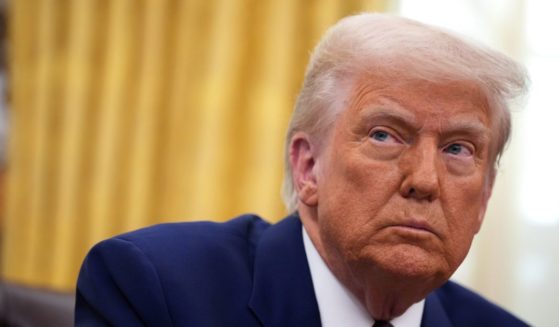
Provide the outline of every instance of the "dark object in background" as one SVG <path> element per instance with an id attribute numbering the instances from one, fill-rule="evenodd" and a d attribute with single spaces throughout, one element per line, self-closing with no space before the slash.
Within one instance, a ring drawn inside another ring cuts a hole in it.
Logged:
<path id="1" fill-rule="evenodd" d="M 58 327 L 73 326 L 74 295 L 20 286 L 15 284 L 2 282 L 0 285 L 0 326 L 34 327 L 37 326 L 45 327 L 54 326 Z"/>

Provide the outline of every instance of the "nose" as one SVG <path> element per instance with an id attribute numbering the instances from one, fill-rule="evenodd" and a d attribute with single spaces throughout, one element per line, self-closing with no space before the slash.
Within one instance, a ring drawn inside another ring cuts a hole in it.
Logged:
<path id="1" fill-rule="evenodd" d="M 438 148 L 436 144 L 429 144 L 429 142 L 422 142 L 411 147 L 403 154 L 400 160 L 400 167 L 403 174 L 403 180 L 400 187 L 400 194 L 405 198 L 420 200 L 433 201 L 439 197 L 440 193 L 439 167 L 438 158 Z"/>

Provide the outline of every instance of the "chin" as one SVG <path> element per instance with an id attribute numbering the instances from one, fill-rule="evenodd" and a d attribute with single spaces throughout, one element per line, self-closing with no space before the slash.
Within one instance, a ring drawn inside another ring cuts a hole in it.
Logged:
<path id="1" fill-rule="evenodd" d="M 382 271 L 396 278 L 403 278 L 411 280 L 425 280 L 434 281 L 439 280 L 444 281 L 448 279 L 453 271 L 447 262 L 441 254 L 433 253 L 417 246 L 404 244 L 404 245 L 393 246 L 388 249 L 383 250 L 382 253 L 375 255 L 373 259 L 375 265 Z"/>

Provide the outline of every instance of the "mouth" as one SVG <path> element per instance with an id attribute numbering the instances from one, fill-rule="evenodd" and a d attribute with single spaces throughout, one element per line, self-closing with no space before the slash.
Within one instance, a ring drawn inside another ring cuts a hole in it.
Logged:
<path id="1" fill-rule="evenodd" d="M 428 234 L 434 234 L 435 236 L 439 236 L 434 229 L 426 222 L 421 220 L 411 219 L 404 222 L 400 222 L 391 225 L 387 227 L 389 227 L 398 229 L 402 231 L 407 232 L 423 234 L 427 233 Z"/>

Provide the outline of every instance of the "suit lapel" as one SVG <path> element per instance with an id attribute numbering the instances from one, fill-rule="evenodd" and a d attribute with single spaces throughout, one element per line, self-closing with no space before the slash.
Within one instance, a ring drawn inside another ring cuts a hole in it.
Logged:
<path id="1" fill-rule="evenodd" d="M 255 255 L 253 288 L 249 306 L 264 326 L 320 326 L 320 316 L 303 243 L 301 222 L 297 216 L 293 215 L 270 227 L 262 236 L 257 246 Z"/>
<path id="2" fill-rule="evenodd" d="M 450 320 L 443 306 L 439 297 L 435 291 L 434 291 L 428 295 L 426 299 L 425 304 L 421 325 L 423 327 L 452 327 L 453 325 Z"/>

